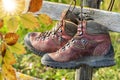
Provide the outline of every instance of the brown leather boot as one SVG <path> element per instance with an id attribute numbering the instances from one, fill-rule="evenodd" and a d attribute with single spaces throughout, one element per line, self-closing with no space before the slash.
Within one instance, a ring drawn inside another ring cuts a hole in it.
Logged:
<path id="1" fill-rule="evenodd" d="M 42 33 L 38 32 L 28 33 L 25 37 L 24 42 L 28 49 L 32 51 L 36 54 L 40 56 L 42 56 L 46 53 L 50 52 L 54 52 L 58 50 L 60 48 L 67 43 L 68 39 L 69 40 L 76 34 L 77 30 L 77 26 L 78 22 L 77 19 L 79 19 L 79 16 L 73 12 L 72 12 L 69 10 L 62 13 L 62 15 L 61 20 L 55 28 L 57 28 L 56 30 Z"/>
<path id="2" fill-rule="evenodd" d="M 81 66 L 82 65 L 89 65 L 91 67 L 104 67 L 111 66 L 115 64 L 114 59 L 114 51 L 111 42 L 109 34 L 107 30 L 104 26 L 93 21 L 83 21 L 82 23 L 78 25 L 78 30 L 76 35 L 65 45 L 55 52 L 46 54 L 43 56 L 41 60 L 42 64 L 55 68 L 77 68 Z"/>

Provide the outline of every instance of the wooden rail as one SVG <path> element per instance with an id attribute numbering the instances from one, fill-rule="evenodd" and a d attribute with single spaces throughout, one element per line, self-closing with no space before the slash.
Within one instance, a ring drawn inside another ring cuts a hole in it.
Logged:
<path id="1" fill-rule="evenodd" d="M 95 21 L 106 26 L 109 30 L 117 32 L 120 32 L 120 13 L 105 11 L 96 9 L 88 8 L 84 8 L 83 12 L 86 12 L 90 14 L 90 15 L 94 20 Z M 60 18 L 60 16 L 63 10 L 67 9 L 69 5 L 65 4 L 50 2 L 44 1 L 43 4 L 42 9 L 38 12 L 35 14 L 44 13 L 50 16 L 51 18 L 55 20 L 59 20 Z M 79 12 L 80 8 L 79 5 L 78 7 L 77 5 L 76 10 L 78 10 Z"/>

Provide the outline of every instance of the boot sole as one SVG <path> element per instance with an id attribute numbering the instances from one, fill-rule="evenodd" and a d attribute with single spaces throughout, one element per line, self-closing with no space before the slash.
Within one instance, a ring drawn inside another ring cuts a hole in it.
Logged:
<path id="1" fill-rule="evenodd" d="M 108 58 L 101 56 L 97 57 L 99 56 L 94 57 L 96 56 L 92 57 L 94 56 L 91 57 L 90 55 L 89 57 L 85 57 L 78 60 L 76 60 L 69 62 L 62 62 L 50 61 L 52 62 L 48 61 L 44 61 L 44 59 L 41 60 L 42 64 L 43 64 L 50 67 L 54 68 L 65 69 L 75 69 L 81 67 L 83 65 L 85 65 L 95 68 L 107 67 L 115 65 L 115 63 L 114 59 L 110 58 L 106 57 Z"/>

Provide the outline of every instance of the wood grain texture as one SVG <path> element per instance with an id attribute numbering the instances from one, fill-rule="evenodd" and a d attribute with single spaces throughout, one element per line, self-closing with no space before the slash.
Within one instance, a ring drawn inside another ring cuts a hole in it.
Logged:
<path id="1" fill-rule="evenodd" d="M 90 15 L 94 20 L 94 21 L 99 23 L 103 25 L 109 29 L 109 30 L 117 32 L 120 32 L 120 13 L 112 12 L 101 10 L 89 8 L 84 8 L 83 12 L 86 12 L 90 14 Z M 44 13 L 48 15 L 53 19 L 55 20 L 59 20 L 60 18 L 61 13 L 63 10 L 67 10 L 69 6 L 69 5 L 66 4 L 56 3 L 44 1 L 43 4 L 42 9 L 37 13 L 36 14 L 40 13 Z M 77 5 L 76 10 L 80 11 L 80 7 L 78 6 Z"/>
<path id="2" fill-rule="evenodd" d="M 92 80 L 93 73 L 93 69 L 95 69 L 86 65 L 81 66 L 79 69 L 76 69 L 75 76 L 75 80 Z"/>

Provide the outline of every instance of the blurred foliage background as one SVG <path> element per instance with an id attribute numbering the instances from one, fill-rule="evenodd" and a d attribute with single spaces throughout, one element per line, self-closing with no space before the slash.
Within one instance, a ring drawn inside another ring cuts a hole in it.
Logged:
<path id="1" fill-rule="evenodd" d="M 75 70 L 73 69 L 74 70 L 66 69 L 68 70 L 64 69 L 54 69 L 47 67 L 43 66 L 40 61 L 41 57 L 35 55 L 31 52 L 28 49 L 27 54 L 23 55 L 16 55 L 17 62 L 14 66 L 17 70 L 18 71 L 31 76 L 39 78 L 45 80 L 73 80 L 75 79 L 74 74 L 75 76 Z M 94 71 L 93 80 L 120 80 L 120 33 L 111 32 L 110 30 L 110 34 L 113 46 L 114 46 L 115 54 L 116 65 L 112 67 L 96 69 Z M 19 42 L 20 42 L 24 44 L 24 42 L 23 42 L 25 34 L 27 34 L 29 32 L 34 32 L 31 30 L 24 29 L 23 26 L 20 31 L 16 32 L 22 36 L 20 37 Z M 115 12 L 120 12 L 120 4 L 119 0 L 116 0 L 114 5 L 113 10 Z M 110 0 L 104 0 L 104 1 L 101 5 L 101 9 L 103 10 L 107 10 L 108 5 L 109 5 Z M 69 4 L 69 2 L 72 0 L 46 0 L 49 1 L 62 3 Z M 39 31 L 45 31 L 48 27 L 47 28 L 44 24 Z M 49 27 L 52 27 L 54 24 L 53 25 L 49 25 Z M 79 1 L 76 2 L 78 2 L 77 4 L 79 5 Z M 35 30 L 33 31 L 37 31 L 39 30 Z M 27 48 L 26 49 L 27 51 Z"/>

